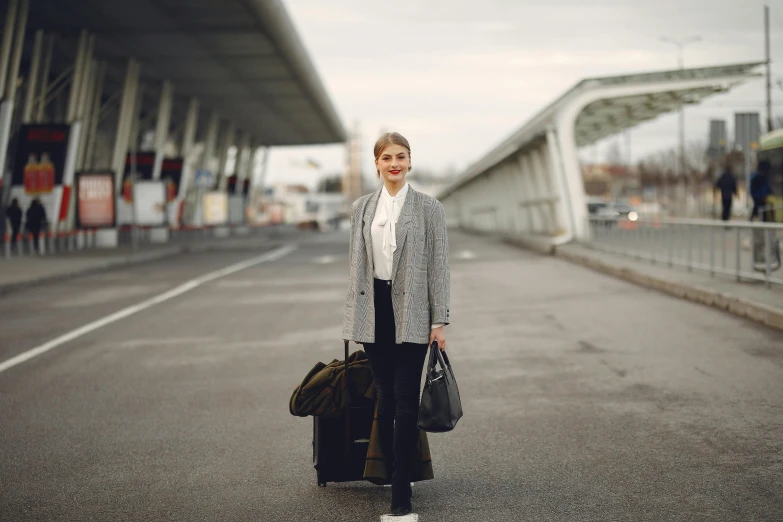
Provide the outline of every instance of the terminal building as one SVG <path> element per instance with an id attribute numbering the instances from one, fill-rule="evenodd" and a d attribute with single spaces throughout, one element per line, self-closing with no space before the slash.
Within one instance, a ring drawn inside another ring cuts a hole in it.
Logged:
<path id="1" fill-rule="evenodd" d="M 346 132 L 282 3 L 276 0 L 124 1 L 8 0 L 0 6 L 4 15 L 0 47 L 0 163 L 2 167 L 2 207 L 16 199 L 25 209 L 36 197 L 46 209 L 51 241 L 84 241 L 85 231 L 98 245 L 112 248 L 124 240 L 123 227 L 131 222 L 145 227 L 150 241 L 168 241 L 170 232 L 190 221 L 222 226 L 244 206 L 259 180 L 252 175 L 254 163 L 260 162 L 266 147 L 346 142 Z M 209 212 L 202 206 L 209 195 Z"/>

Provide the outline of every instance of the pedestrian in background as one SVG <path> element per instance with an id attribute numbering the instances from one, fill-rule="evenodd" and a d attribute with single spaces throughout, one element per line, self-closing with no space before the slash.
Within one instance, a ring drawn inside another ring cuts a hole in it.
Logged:
<path id="1" fill-rule="evenodd" d="M 22 211 L 17 198 L 13 198 L 9 206 L 6 211 L 6 215 L 11 225 L 11 246 L 15 248 L 17 239 L 21 229 L 22 219 Z"/>
<path id="2" fill-rule="evenodd" d="M 733 198 L 737 193 L 737 180 L 733 173 L 730 165 L 727 165 L 726 169 L 716 182 L 715 189 L 720 191 L 721 195 L 722 211 L 722 220 L 726 221 L 730 220 Z"/>
<path id="3" fill-rule="evenodd" d="M 750 193 L 753 200 L 753 207 L 750 219 L 752 221 L 759 217 L 760 212 L 762 221 L 766 222 L 771 220 L 770 212 L 762 209 L 767 205 L 768 198 L 772 191 L 770 182 L 771 164 L 768 160 L 763 160 L 758 163 L 757 170 L 750 178 Z"/>
<path id="4" fill-rule="evenodd" d="M 39 236 L 41 232 L 45 227 L 47 222 L 46 210 L 37 196 L 32 201 L 26 213 L 25 225 L 28 233 L 32 234 L 34 248 L 37 253 L 39 250 Z"/>
<path id="5" fill-rule="evenodd" d="M 391 511 L 395 516 L 412 512 L 410 478 L 414 454 L 419 437 L 418 418 L 421 376 L 428 347 L 435 340 L 442 351 L 446 348 L 444 328 L 449 322 L 450 279 L 448 245 L 443 205 L 434 198 L 416 191 L 405 180 L 411 168 L 411 150 L 408 141 L 398 133 L 385 133 L 376 141 L 374 152 L 377 175 L 384 182 L 380 189 L 359 199 L 352 204 L 349 261 L 349 285 L 343 323 L 343 338 L 362 344 L 368 358 L 377 393 L 381 443 L 392 488 Z"/>

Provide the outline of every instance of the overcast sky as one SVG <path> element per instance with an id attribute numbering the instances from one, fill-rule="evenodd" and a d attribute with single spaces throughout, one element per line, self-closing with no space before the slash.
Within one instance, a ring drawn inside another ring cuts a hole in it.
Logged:
<path id="1" fill-rule="evenodd" d="M 685 67 L 694 67 L 763 60 L 763 0 L 549 0 L 392 0 L 283 0 L 286 7 L 345 126 L 352 129 L 357 122 L 362 132 L 365 173 L 372 172 L 372 145 L 382 129 L 399 131 L 411 141 L 413 165 L 439 171 L 452 164 L 459 172 L 478 159 L 546 105 L 584 78 L 676 68 L 676 46 L 659 41 L 661 35 L 678 38 L 699 34 L 703 40 L 685 47 Z M 319 174 L 343 171 L 344 146 L 275 148 L 270 156 L 268 182 L 285 180 L 314 186 Z M 727 118 L 731 133 L 734 111 L 764 111 L 764 81 L 757 80 L 686 111 L 686 140 L 706 140 L 710 118 Z M 631 159 L 676 145 L 677 117 L 670 114 L 631 131 Z M 770 0 L 773 62 L 773 78 L 783 80 L 783 0 Z M 602 159 L 611 139 L 582 151 L 585 157 Z M 773 113 L 783 116 L 783 89 L 773 85 Z M 320 172 L 295 166 L 309 156 L 322 164 Z"/>

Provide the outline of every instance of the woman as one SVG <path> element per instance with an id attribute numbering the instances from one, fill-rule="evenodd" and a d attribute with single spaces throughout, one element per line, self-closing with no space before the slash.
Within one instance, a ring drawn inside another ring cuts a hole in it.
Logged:
<path id="1" fill-rule="evenodd" d="M 411 151 L 407 140 L 398 133 L 386 133 L 379 138 L 374 147 L 376 171 L 384 183 L 380 189 L 359 199 L 352 205 L 349 260 L 350 278 L 343 325 L 343 338 L 363 344 L 370 364 L 377 391 L 381 441 L 392 486 L 391 512 L 397 515 L 411 513 L 410 473 L 419 433 L 417 425 L 421 375 L 428 347 L 435 340 L 442 351 L 446 348 L 444 326 L 449 323 L 450 281 L 446 227 L 443 206 L 434 198 L 417 192 L 406 183 L 406 175 L 411 169 Z"/>

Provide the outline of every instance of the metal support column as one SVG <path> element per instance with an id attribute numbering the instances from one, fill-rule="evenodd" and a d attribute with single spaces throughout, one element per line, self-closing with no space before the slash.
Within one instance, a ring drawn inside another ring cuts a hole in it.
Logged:
<path id="1" fill-rule="evenodd" d="M 4 81 L 0 82 L 0 88 L 5 97 L 0 108 L 0 170 L 3 180 L 3 193 L 0 199 L 0 229 L 4 234 L 5 224 L 5 206 L 10 195 L 10 186 L 11 180 L 10 171 L 6 168 L 7 151 L 10 138 L 10 131 L 14 109 L 14 103 L 19 65 L 21 58 L 29 4 L 29 0 L 21 0 L 20 4 L 14 1 L 9 4 L 4 34 L 0 60 L 3 66 L 0 75 Z"/>
<path id="2" fill-rule="evenodd" d="M 127 64 L 125 79 L 122 93 L 122 97 L 115 138 L 111 166 L 115 176 L 115 185 L 120 188 L 122 180 L 130 133 L 130 127 L 135 116 L 136 95 L 138 90 L 140 65 L 137 61 L 130 59 Z M 98 246 L 116 247 L 118 243 L 118 233 L 116 229 L 97 231 L 96 242 Z"/>
<path id="3" fill-rule="evenodd" d="M 20 64 L 24 45 L 24 41 L 29 8 L 29 0 L 21 0 L 16 21 L 17 25 L 14 34 L 14 41 L 13 50 L 11 54 L 10 67 L 7 74 L 7 81 L 5 89 L 5 96 L 7 100 L 15 100 L 17 87 Z"/>
<path id="4" fill-rule="evenodd" d="M 81 114 L 79 119 L 82 123 L 82 135 L 79 144 L 76 167 L 78 169 L 83 169 L 89 142 L 92 138 L 91 133 L 92 129 L 93 111 L 95 108 L 95 97 L 100 95 L 97 92 L 97 88 L 100 81 L 99 75 L 100 71 L 100 64 L 96 61 L 92 59 L 88 71 L 88 78 L 85 87 L 86 93 L 82 101 L 80 110 Z"/>
<path id="5" fill-rule="evenodd" d="M 252 181 L 252 175 L 255 151 L 256 149 L 256 142 L 254 137 L 248 136 L 246 143 L 244 155 L 245 154 L 241 175 L 243 180 L 247 180 Z"/>
<path id="6" fill-rule="evenodd" d="M 128 151 L 132 153 L 137 152 L 140 147 L 140 135 L 146 127 L 146 123 L 149 118 L 142 119 L 144 92 L 145 85 L 139 83 L 134 103 L 134 112 L 130 128 L 128 142 Z"/>
<path id="7" fill-rule="evenodd" d="M 219 112 L 212 110 L 207 128 L 205 140 L 204 152 L 201 163 L 201 169 L 212 169 L 212 159 L 215 153 L 219 128 Z M 219 168 L 214 170 L 213 175 L 217 175 Z"/>
<path id="8" fill-rule="evenodd" d="M 235 134 L 235 126 L 233 122 L 228 122 L 224 130 L 220 148 L 220 162 L 218 168 L 219 177 L 218 190 L 225 191 L 227 183 L 227 160 L 229 148 L 233 145 Z"/>
<path id="9" fill-rule="evenodd" d="M 154 142 L 155 158 L 153 168 L 153 180 L 160 180 L 166 144 L 168 139 L 171 115 L 173 95 L 173 87 L 169 81 L 164 81 L 162 87 L 157 114 Z M 167 226 L 153 228 L 150 232 L 150 240 L 155 243 L 167 243 L 169 239 L 169 230 Z M 166 218 L 171 218 L 169 213 Z M 166 210 L 170 210 L 167 205 Z"/>
<path id="10" fill-rule="evenodd" d="M 163 84 L 158 109 L 155 134 L 155 159 L 153 169 L 153 180 L 159 180 L 160 178 L 162 165 L 165 148 L 168 137 L 170 123 L 173 94 L 173 87 L 169 81 L 164 81 Z"/>
<path id="11" fill-rule="evenodd" d="M 67 230 L 73 230 L 75 226 L 75 204 L 76 194 L 71 194 L 66 201 L 65 194 L 69 187 L 73 187 L 77 165 L 84 138 L 83 134 L 85 126 L 83 121 L 85 104 L 88 97 L 91 84 L 92 54 L 95 38 L 86 31 L 82 31 L 80 35 L 78 50 L 74 67 L 74 74 L 68 99 L 67 114 L 67 120 L 71 127 L 62 184 L 63 196 L 57 198 L 55 209 L 55 215 L 52 220 L 59 228 L 60 224 L 58 220 L 61 213 L 60 205 L 67 204 L 64 226 Z M 75 241 L 75 235 L 69 236 L 69 242 Z M 75 245 L 70 244 L 70 249 Z"/>
<path id="12" fill-rule="evenodd" d="M 194 174 L 195 164 L 193 154 L 196 132 L 198 127 L 199 105 L 199 100 L 194 97 L 190 97 L 183 135 L 181 149 L 181 154 L 183 158 L 183 169 L 178 196 L 178 200 L 182 200 L 187 193 L 189 183 Z"/>
<path id="13" fill-rule="evenodd" d="M 81 87 L 83 79 L 86 59 L 88 52 L 89 41 L 90 39 L 86 30 L 81 30 L 74 67 L 73 79 L 71 85 L 67 108 L 66 119 L 69 122 L 76 121 L 79 102 L 79 98 L 81 94 Z"/>
<path id="14" fill-rule="evenodd" d="M 93 51 L 95 39 L 95 35 L 90 35 L 84 58 L 84 61 L 80 83 L 76 109 L 76 120 L 83 121 L 88 105 L 91 100 L 93 85 L 95 63 L 93 59 Z"/>
<path id="15" fill-rule="evenodd" d="M 26 82 L 27 86 L 25 96 L 25 101 L 23 109 L 22 118 L 22 123 L 30 123 L 32 120 L 34 103 L 36 96 L 39 71 L 40 67 L 43 44 L 44 34 L 42 30 L 38 30 L 35 35 L 30 68 Z"/>
<path id="16" fill-rule="evenodd" d="M 94 153 L 96 142 L 98 125 L 100 117 L 101 102 L 106 71 L 107 66 L 105 62 L 99 62 L 95 71 L 95 82 L 93 92 L 92 106 L 89 110 L 89 114 L 85 119 L 85 145 L 84 154 L 81 162 L 79 166 L 82 169 L 94 168 Z"/>
<path id="17" fill-rule="evenodd" d="M 19 0 L 9 0 L 6 12 L 5 24 L 3 29 L 2 46 L 0 49 L 0 100 L 5 96 L 5 87 L 10 60 L 13 42 L 14 31 L 16 22 Z"/>
<path id="18" fill-rule="evenodd" d="M 241 194 L 241 184 L 246 176 L 247 165 L 249 152 L 250 136 L 248 132 L 241 132 L 237 141 L 236 159 L 234 171 L 237 181 L 234 190 L 234 194 Z"/>
<path id="19" fill-rule="evenodd" d="M 268 161 L 269 151 L 269 147 L 264 145 L 262 152 L 262 157 L 257 177 L 254 172 L 254 181 L 252 185 L 260 189 L 262 193 L 266 190 L 266 177 Z"/>
<path id="20" fill-rule="evenodd" d="M 47 98 L 52 57 L 54 48 L 55 39 L 55 35 L 51 35 L 46 38 L 46 48 L 43 66 L 40 76 L 40 86 L 37 91 L 39 94 L 36 102 L 34 121 L 40 123 L 44 122 L 46 103 Z"/>
<path id="21" fill-rule="evenodd" d="M 547 147 L 549 155 L 550 175 L 552 179 L 553 192 L 558 198 L 556 202 L 559 228 L 567 233 L 574 229 L 570 224 L 573 220 L 570 210 L 565 203 L 566 199 L 566 188 L 559 145 L 557 136 L 553 128 L 547 129 Z"/>

